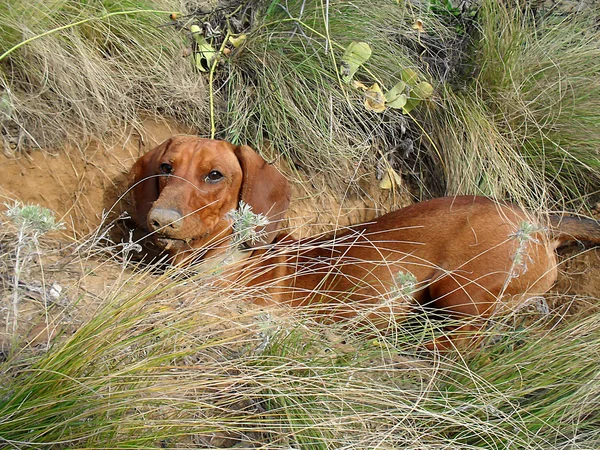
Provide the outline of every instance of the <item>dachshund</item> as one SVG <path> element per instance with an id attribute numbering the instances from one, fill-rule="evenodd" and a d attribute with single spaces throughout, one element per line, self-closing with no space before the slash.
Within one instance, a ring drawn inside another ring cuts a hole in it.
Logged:
<path id="1" fill-rule="evenodd" d="M 311 307 L 327 320 L 367 320 L 382 330 L 421 307 L 438 315 L 462 321 L 448 328 L 451 334 L 435 339 L 427 347 L 442 349 L 470 343 L 501 303 L 524 301 L 547 292 L 557 279 L 556 248 L 578 240 L 600 245 L 600 225 L 592 219 L 552 216 L 545 226 L 518 206 L 478 196 L 444 197 L 418 203 L 384 215 L 372 221 L 337 230 L 331 235 L 296 240 L 280 229 L 290 200 L 290 188 L 285 177 L 248 146 L 190 136 L 176 136 L 167 140 L 137 160 L 130 171 L 134 223 L 152 236 L 153 241 L 170 256 L 174 264 L 216 261 L 211 267 L 222 267 L 220 278 L 245 287 L 257 303 L 283 303 L 296 307 Z M 254 213 L 269 220 L 256 228 L 255 238 L 240 242 L 232 224 L 230 212 L 244 204 L 249 205 Z"/>

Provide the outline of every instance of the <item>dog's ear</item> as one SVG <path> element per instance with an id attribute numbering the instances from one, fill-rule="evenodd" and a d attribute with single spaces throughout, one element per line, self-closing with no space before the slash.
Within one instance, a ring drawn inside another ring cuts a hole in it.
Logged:
<path id="1" fill-rule="evenodd" d="M 254 213 L 263 215 L 269 220 L 269 224 L 265 227 L 266 237 L 254 245 L 268 244 L 274 241 L 281 222 L 283 220 L 290 201 L 291 193 L 288 181 L 276 168 L 270 165 L 250 147 L 245 145 L 234 148 L 235 153 L 240 163 L 243 173 L 243 179 L 239 199 L 251 206 Z M 252 246 L 248 241 L 247 245 Z"/>
<path id="2" fill-rule="evenodd" d="M 159 197 L 159 179 L 157 175 L 158 166 L 158 161 L 162 156 L 171 142 L 170 138 L 138 159 L 132 167 L 129 173 L 129 186 L 132 192 L 133 208 L 132 217 L 138 227 L 146 228 L 146 223 L 147 215 L 153 204 Z"/>

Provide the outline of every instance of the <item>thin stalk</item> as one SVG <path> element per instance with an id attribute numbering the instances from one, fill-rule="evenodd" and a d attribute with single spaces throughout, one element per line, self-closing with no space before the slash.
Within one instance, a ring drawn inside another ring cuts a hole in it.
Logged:
<path id="1" fill-rule="evenodd" d="M 174 14 L 178 12 L 173 11 L 153 10 L 133 10 L 131 11 L 121 11 L 109 13 L 99 17 L 94 17 L 85 19 L 52 29 L 27 39 L 12 47 L 5 52 L 0 57 L 0 61 L 1 61 L 10 54 L 23 46 L 29 43 L 46 36 L 90 22 L 96 20 L 104 20 L 110 17 L 115 16 L 140 13 Z"/>
<path id="2" fill-rule="evenodd" d="M 219 61 L 219 55 L 223 54 L 223 51 L 231 35 L 231 33 L 229 29 L 220 47 L 219 52 L 215 58 L 212 64 L 209 74 L 209 94 L 210 116 L 211 135 L 211 139 L 215 139 L 216 128 L 215 124 L 214 103 L 214 88 L 213 84 L 214 80 L 214 73 Z"/>
<path id="3" fill-rule="evenodd" d="M 14 317 L 13 318 L 12 331 L 14 337 L 17 327 L 18 308 L 19 300 L 19 292 L 18 290 L 20 278 L 21 264 L 21 249 L 25 242 L 24 237 L 24 225 L 21 225 L 18 232 L 15 259 L 15 265 L 13 281 L 14 281 L 13 288 L 13 297 L 12 301 L 13 313 Z M 9 321 L 7 316 L 6 328 L 8 333 L 9 329 Z"/>

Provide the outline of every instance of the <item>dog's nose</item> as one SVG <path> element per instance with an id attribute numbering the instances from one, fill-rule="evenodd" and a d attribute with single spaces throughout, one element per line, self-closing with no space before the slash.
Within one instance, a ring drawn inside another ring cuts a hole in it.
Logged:
<path id="1" fill-rule="evenodd" d="M 177 231 L 181 228 L 183 216 L 178 210 L 169 208 L 162 208 L 153 208 L 148 215 L 148 222 L 152 231 L 158 231 L 166 234 Z"/>

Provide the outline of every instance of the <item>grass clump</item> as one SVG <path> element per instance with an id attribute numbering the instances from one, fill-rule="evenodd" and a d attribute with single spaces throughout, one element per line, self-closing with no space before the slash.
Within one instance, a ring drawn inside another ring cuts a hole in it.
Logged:
<path id="1" fill-rule="evenodd" d="M 182 43 L 177 31 L 169 26 L 169 12 L 178 10 L 180 3 L 157 0 L 115 0 L 96 2 L 84 2 L 69 0 L 44 1 L 40 0 L 7 0 L 0 5 L 0 95 L 2 102 L 0 121 L 5 147 L 46 147 L 59 146 L 67 139 L 78 140 L 110 135 L 110 131 L 121 129 L 126 125 L 139 124 L 143 113 L 169 116 L 200 127 L 205 123 L 206 99 L 204 87 L 187 61 L 181 57 Z"/>
<path id="2" fill-rule="evenodd" d="M 40 253 L 42 278 L 49 283 L 60 273 L 66 303 L 46 305 L 41 321 L 47 327 L 56 327 L 57 332 L 43 347 L 30 342 L 22 334 L 0 361 L 0 441 L 21 448 L 233 448 L 406 448 L 444 446 L 451 448 L 596 448 L 600 443 L 597 408 L 600 401 L 597 381 L 599 325 L 598 311 L 548 331 L 547 314 L 538 322 L 522 327 L 517 316 L 497 320 L 481 347 L 469 354 L 438 355 L 419 351 L 423 342 L 430 340 L 433 326 L 420 314 L 408 321 L 393 324 L 387 334 L 365 340 L 363 332 L 378 333 L 353 326 L 315 323 L 310 312 L 258 308 L 247 301 L 253 292 L 233 286 L 223 287 L 218 276 L 171 268 L 160 274 L 139 268 L 125 269 L 118 255 L 111 260 L 99 257 L 106 249 L 77 242 L 47 260 L 52 249 Z M 409 273 L 397 273 L 398 295 L 409 295 L 415 280 Z M 108 287 L 99 290 L 91 281 L 100 276 Z M 2 253 L 0 263 L 6 266 L 11 254 Z M 10 298 L 10 286 L 1 298 Z"/>
<path id="3" fill-rule="evenodd" d="M 351 185 L 367 173 L 387 174 L 393 184 L 402 184 L 402 179 L 391 172 L 399 171 L 414 184 L 412 191 L 419 199 L 444 194 L 475 193 L 511 199 L 535 208 L 564 198 L 567 203 L 594 192 L 598 184 L 598 72 L 596 67 L 598 34 L 590 14 L 535 14 L 527 2 L 504 5 L 489 0 L 464 11 L 442 2 L 394 3 L 294 1 L 224 4 L 212 9 L 192 2 L 178 19 L 169 21 L 167 12 L 181 7 L 166 0 L 113 1 L 90 4 L 64 0 L 51 3 L 30 0 L 26 2 L 6 1 L 0 8 L 0 29 L 7 54 L 2 61 L 0 106 L 4 139 L 8 145 L 58 143 L 70 133 L 96 137 L 121 124 L 138 122 L 142 113 L 167 115 L 196 128 L 199 134 L 254 145 L 270 160 L 282 156 L 298 170 L 326 175 L 332 186 Z M 416 74 L 432 92 L 408 114 L 391 107 L 377 113 L 364 107 L 374 85 L 390 94 L 406 79 L 406 72 Z M 372 54 L 348 82 L 341 71 L 344 54 L 353 41 L 367 43 Z M 190 31 L 193 26 L 199 39 L 219 54 L 199 70 Z M 184 47 L 191 45 L 192 59 L 180 58 Z M 43 36 L 15 49 L 25 39 Z"/>
<path id="4" fill-rule="evenodd" d="M 327 340 L 324 327 L 308 323 L 270 327 L 270 343 L 263 348 L 264 316 L 249 311 L 239 314 L 223 296 L 199 298 L 194 288 L 155 279 L 131 280 L 127 283 L 143 283 L 124 296 L 123 288 L 74 334 L 56 342 L 47 353 L 27 357 L 17 355 L 2 364 L 3 373 L 11 376 L 2 384 L 0 436 L 4 442 L 24 448 L 59 447 L 98 448 L 232 448 L 338 448 L 361 449 L 382 446 L 393 448 L 443 446 L 466 448 L 516 448 L 537 449 L 560 448 L 595 448 L 600 442 L 597 419 L 597 315 L 556 333 L 554 340 L 531 328 L 487 347 L 471 359 L 419 358 L 407 347 L 396 347 L 383 336 L 378 347 L 347 338 L 343 347 Z M 175 301 L 181 302 L 177 309 L 166 306 Z M 214 309 L 219 298 L 221 313 Z"/>
<path id="5" fill-rule="evenodd" d="M 599 151 L 600 121 L 597 92 L 600 87 L 600 74 L 597 63 L 600 37 L 589 13 L 535 14 L 528 2 L 515 2 L 515 6 L 484 0 L 478 13 L 478 31 L 475 35 L 471 51 L 473 61 L 470 66 L 473 77 L 445 88 L 441 108 L 426 125 L 434 139 L 444 151 L 449 169 L 447 176 L 450 192 L 469 192 L 517 199 L 532 207 L 557 201 L 568 203 L 580 201 L 582 197 L 596 192 L 599 184 L 600 155 Z"/>
<path id="6" fill-rule="evenodd" d="M 243 44 L 233 49 L 218 68 L 216 82 L 219 107 L 216 112 L 218 136 L 236 142 L 253 142 L 273 158 L 283 155 L 300 169 L 315 173 L 335 167 L 328 175 L 343 181 L 356 176 L 356 166 L 381 175 L 391 168 L 417 178 L 419 198 L 445 194 L 473 193 L 510 199 L 535 209 L 564 197 L 574 200 L 598 186 L 597 106 L 594 93 L 599 79 L 595 65 L 598 37 L 588 14 L 534 15 L 527 2 L 512 6 L 487 1 L 463 11 L 436 3 L 401 5 L 379 1 L 376 6 L 361 3 L 273 2 L 257 6 L 254 22 L 245 35 Z M 388 108 L 378 113 L 365 109 L 365 95 L 354 81 L 362 83 L 365 89 L 375 83 L 385 92 L 393 90 L 409 69 L 434 88 L 433 95 L 408 114 Z M 341 60 L 351 42 L 369 44 L 371 58 L 359 68 L 351 82 L 345 84 Z"/>
<path id="7" fill-rule="evenodd" d="M 598 374 L 595 358 L 600 333 L 594 321 L 598 319 L 597 312 L 570 323 L 560 329 L 544 333 L 531 333 L 531 328 L 506 334 L 503 341 L 484 351 L 471 362 L 471 373 L 456 376 L 445 385 L 445 394 L 470 407 L 481 401 L 482 386 L 489 386 L 491 396 L 487 402 L 493 406 L 493 413 L 487 413 L 479 405 L 480 413 L 487 417 L 490 427 L 499 427 L 507 430 L 505 445 L 509 448 L 596 448 L 600 442 L 599 419 L 595 406 L 600 398 L 600 390 L 597 382 Z M 527 445 L 520 445 L 509 437 L 515 432 L 527 438 Z M 471 441 L 473 445 L 488 447 L 488 443 L 484 439 Z M 519 422 L 516 430 L 507 417 L 518 418 Z"/>
<path id="8" fill-rule="evenodd" d="M 318 2 L 273 2 L 258 6 L 256 20 L 243 46 L 233 51 L 222 70 L 224 112 L 218 115 L 218 136 L 237 142 L 253 142 L 260 148 L 270 147 L 273 155 L 283 155 L 306 172 L 327 173 L 331 180 L 346 182 L 356 170 L 356 165 L 373 169 L 379 159 L 387 161 L 388 153 L 395 155 L 399 148 L 410 148 L 415 135 L 410 132 L 413 128 L 408 118 L 397 111 L 389 109 L 382 115 L 365 109 L 365 94 L 350 83 L 344 83 L 340 71 L 341 61 L 347 47 L 354 41 L 365 41 L 373 51 L 370 59 L 353 77 L 367 86 L 376 83 L 387 91 L 401 81 L 403 69 L 411 69 L 431 79 L 426 62 L 419 56 L 420 50 L 402 44 L 417 40 L 418 36 L 412 25 L 419 14 L 427 15 L 433 24 L 437 19 L 426 11 L 387 2 L 367 3 L 328 2 L 326 6 Z M 439 36 L 422 39 L 441 41 L 449 37 L 442 26 Z"/>

